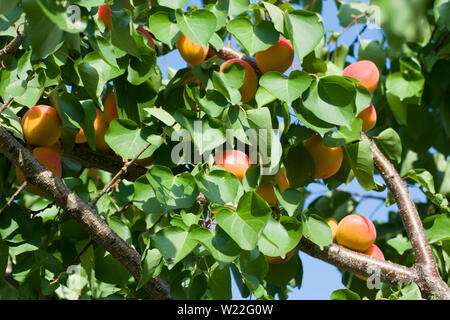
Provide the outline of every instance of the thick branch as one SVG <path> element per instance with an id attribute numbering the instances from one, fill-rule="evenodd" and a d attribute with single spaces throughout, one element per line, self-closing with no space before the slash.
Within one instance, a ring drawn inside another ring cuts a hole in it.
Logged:
<path id="1" fill-rule="evenodd" d="M 373 155 L 374 164 L 379 173 L 385 181 L 388 188 L 394 197 L 398 206 L 398 213 L 401 217 L 416 257 L 415 267 L 420 276 L 421 281 L 417 284 L 430 296 L 435 294 L 442 299 L 450 299 L 450 289 L 442 280 L 439 275 L 438 268 L 433 256 L 430 245 L 427 240 L 423 226 L 417 210 L 404 182 L 394 167 L 373 142 L 362 132 L 362 139 L 369 142 Z"/>
<path id="2" fill-rule="evenodd" d="M 321 249 L 309 240 L 302 238 L 298 246 L 299 250 L 303 251 L 311 256 L 319 259 L 337 267 L 341 270 L 350 272 L 361 275 L 368 278 L 369 277 L 376 272 L 380 275 L 380 280 L 385 283 L 395 286 L 399 284 L 405 285 L 416 281 L 418 278 L 417 272 L 413 269 L 387 261 L 383 261 L 355 251 L 346 248 L 336 244 L 332 244 Z"/>
<path id="3" fill-rule="evenodd" d="M 57 177 L 38 162 L 33 155 L 20 144 L 0 125 L 0 150 L 6 157 L 23 171 L 26 177 L 28 182 L 35 185 L 41 189 L 60 207 L 64 210 L 89 232 L 90 236 L 95 242 L 103 247 L 129 271 L 137 281 L 140 279 L 140 266 L 141 256 L 136 251 L 114 232 L 100 216 L 98 216 L 95 210 L 76 195 Z M 155 299 L 171 299 L 169 286 L 162 278 L 158 277 L 149 281 L 145 286 L 151 297 Z"/>

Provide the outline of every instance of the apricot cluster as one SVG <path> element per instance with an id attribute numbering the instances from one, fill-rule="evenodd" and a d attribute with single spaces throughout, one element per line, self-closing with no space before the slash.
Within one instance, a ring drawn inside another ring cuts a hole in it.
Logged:
<path id="1" fill-rule="evenodd" d="M 291 66 L 294 58 L 294 50 L 288 39 L 280 36 L 278 42 L 267 49 L 256 53 L 255 58 L 257 66 L 263 74 L 272 71 L 283 73 Z M 226 71 L 228 66 L 237 63 L 245 68 L 244 82 L 239 89 L 241 96 L 241 102 L 245 103 L 251 100 L 255 97 L 258 86 L 258 78 L 254 68 L 249 63 L 242 59 L 235 58 L 223 62 L 220 67 L 220 72 Z M 188 63 L 192 65 L 196 65 L 202 63 L 206 58 L 208 54 L 209 45 L 205 48 L 189 39 L 182 33 L 176 44 L 179 52 L 183 59 Z"/>
<path id="2" fill-rule="evenodd" d="M 381 260 L 385 260 L 382 251 L 374 243 L 376 239 L 376 229 L 372 221 L 363 216 L 356 214 L 351 214 L 344 217 L 338 224 L 335 219 L 331 218 L 326 220 L 332 231 L 332 235 L 333 241 L 335 241 L 339 244 L 345 247 L 368 255 Z M 364 280 L 366 279 L 359 275 L 356 276 Z"/>
<path id="3" fill-rule="evenodd" d="M 369 92 L 373 94 L 376 89 L 379 79 L 379 72 L 377 66 L 372 62 L 368 60 L 361 60 L 346 67 L 343 71 L 343 76 L 348 76 L 358 80 L 358 85 L 361 85 L 367 88 Z M 370 130 L 374 127 L 376 123 L 377 117 L 376 111 L 374 105 L 371 103 L 369 106 L 358 114 L 357 118 L 360 118 L 363 122 L 362 127 L 362 131 L 366 132 Z"/>
<path id="4" fill-rule="evenodd" d="M 62 172 L 61 160 L 62 148 L 59 140 L 61 136 L 63 127 L 62 122 L 56 110 L 50 106 L 46 105 L 36 105 L 25 112 L 21 122 L 24 137 L 33 154 L 40 163 L 46 167 L 58 177 L 61 178 Z M 25 189 L 29 192 L 44 197 L 48 197 L 38 187 L 28 183 Z M 16 166 L 16 176 L 19 183 L 23 184 L 26 179 L 25 174 Z"/>

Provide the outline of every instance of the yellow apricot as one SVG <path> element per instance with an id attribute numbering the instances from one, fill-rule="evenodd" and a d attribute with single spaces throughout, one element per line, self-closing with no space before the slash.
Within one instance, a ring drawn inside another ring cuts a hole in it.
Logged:
<path id="1" fill-rule="evenodd" d="M 291 66 L 294 58 L 294 50 L 290 42 L 284 37 L 280 36 L 278 43 L 263 51 L 257 52 L 255 55 L 255 59 L 257 63 L 258 67 L 262 73 L 266 73 L 270 71 L 277 71 L 283 73 Z"/>
<path id="2" fill-rule="evenodd" d="M 195 43 L 188 38 L 183 34 L 181 34 L 179 39 L 176 44 L 179 52 L 182 57 L 186 62 L 190 64 L 195 65 L 199 64 L 205 60 L 208 52 L 208 50 L 206 50 L 200 45 Z M 209 48 L 209 45 L 206 47 Z"/>
<path id="3" fill-rule="evenodd" d="M 330 177 L 334 175 L 340 168 L 342 163 L 343 157 L 343 152 L 341 147 L 328 147 L 323 143 L 323 139 L 317 134 L 308 139 L 304 143 L 304 147 L 308 150 L 312 157 L 314 161 L 315 170 L 312 176 L 317 179 L 325 179 Z"/>
<path id="4" fill-rule="evenodd" d="M 263 198 L 266 202 L 272 206 L 274 206 L 278 205 L 278 201 L 275 194 L 274 189 L 274 184 L 278 186 L 281 193 L 282 193 L 287 189 L 290 187 L 289 181 L 288 180 L 285 174 L 281 171 L 279 171 L 275 176 L 274 178 L 274 183 L 273 183 L 269 182 L 262 185 L 257 188 L 256 193 Z"/>
<path id="5" fill-rule="evenodd" d="M 370 248 L 372 244 L 374 244 L 376 237 L 376 230 L 374 224 L 370 220 L 363 216 L 355 214 L 350 214 L 342 219 L 339 223 L 337 229 L 336 235 L 336 239 L 339 244 L 348 248 L 356 251 L 363 252 Z"/>
<path id="6" fill-rule="evenodd" d="M 336 235 L 338 224 L 338 222 L 333 218 L 329 218 L 325 220 L 331 229 L 332 233 L 332 240 L 335 241 Z"/>
<path id="7" fill-rule="evenodd" d="M 30 144 L 36 146 L 50 146 L 56 143 L 62 135 L 62 122 L 56 110 L 50 106 L 44 105 L 38 105 L 29 109 L 23 116 L 22 121 L 23 134 L 26 141 Z"/>

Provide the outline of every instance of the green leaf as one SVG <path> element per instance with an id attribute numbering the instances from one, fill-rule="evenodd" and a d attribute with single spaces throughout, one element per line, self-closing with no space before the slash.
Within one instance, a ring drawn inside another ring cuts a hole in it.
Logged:
<path id="1" fill-rule="evenodd" d="M 399 255 L 403 255 L 405 251 L 409 250 L 412 248 L 411 244 L 407 238 L 404 236 L 399 234 L 394 238 L 389 239 L 386 243 L 397 251 Z"/>
<path id="2" fill-rule="evenodd" d="M 375 140 L 378 145 L 380 145 L 385 154 L 389 157 L 388 158 L 400 164 L 402 157 L 402 143 L 400 138 L 396 131 L 391 128 L 387 128 L 379 134 L 377 139 Z"/>
<path id="3" fill-rule="evenodd" d="M 350 165 L 358 181 L 363 188 L 367 191 L 376 188 L 375 182 L 373 178 L 374 172 L 374 168 L 372 152 L 368 141 L 361 141 L 358 143 L 344 146 L 344 151 L 346 154 Z"/>
<path id="4" fill-rule="evenodd" d="M 338 12 L 338 17 L 340 24 L 342 27 L 346 27 L 348 25 L 354 20 L 353 15 L 356 16 L 360 15 L 365 12 L 368 11 L 370 4 L 359 1 L 357 3 L 356 1 L 354 2 L 343 3 L 340 8 Z"/>
<path id="5" fill-rule="evenodd" d="M 229 300 L 232 298 L 231 279 L 230 270 L 228 267 L 220 268 L 219 264 L 215 264 L 211 268 L 210 272 L 211 276 L 209 278 L 209 288 L 211 292 L 212 298 L 215 300 Z"/>
<path id="6" fill-rule="evenodd" d="M 160 6 L 164 6 L 173 9 L 177 9 L 182 7 L 190 0 L 159 0 L 157 1 Z"/>
<path id="7" fill-rule="evenodd" d="M 333 291 L 331 295 L 330 296 L 330 300 L 361 300 L 361 298 L 359 294 L 350 290 L 351 289 L 340 289 Z"/>
<path id="8" fill-rule="evenodd" d="M 134 185 L 135 191 L 133 199 L 134 204 L 140 209 L 149 213 L 165 213 L 172 209 L 185 208 L 190 208 L 194 203 L 198 193 L 194 178 L 190 173 L 185 172 L 176 177 L 172 173 L 169 168 L 158 165 L 153 165 L 149 170 L 146 175 L 139 178 Z"/>
<path id="9" fill-rule="evenodd" d="M 270 94 L 287 103 L 290 104 L 295 100 L 299 98 L 303 93 L 310 85 L 312 81 L 310 76 L 306 72 L 302 71 L 294 70 L 289 74 L 289 78 L 285 79 L 283 75 L 277 72 L 269 72 L 265 74 L 261 77 L 259 81 L 260 85 L 266 89 Z"/>
<path id="10" fill-rule="evenodd" d="M 270 217 L 265 227 L 262 235 L 258 242 L 258 248 L 264 255 L 272 257 L 280 257 L 284 258 L 289 252 L 297 246 L 302 236 L 302 224 L 296 218 L 292 217 L 282 216 L 279 222 Z"/>
<path id="11" fill-rule="evenodd" d="M 371 40 L 362 39 L 359 41 L 360 45 L 358 53 L 358 60 L 369 60 L 375 63 L 380 71 L 384 70 L 386 62 L 386 55 L 380 43 L 377 42 L 377 41 Z"/>
<path id="12" fill-rule="evenodd" d="M 441 241 L 450 239 L 450 214 L 440 214 L 434 221 L 431 229 L 429 235 L 429 239 L 430 243 L 436 242 L 437 241 Z"/>
<path id="13" fill-rule="evenodd" d="M 223 205 L 230 202 L 237 203 L 237 199 L 241 197 L 243 193 L 243 189 L 241 183 L 235 175 L 227 171 L 221 170 L 212 170 L 207 174 L 201 170 L 195 177 L 199 191 L 204 194 L 209 201 L 216 204 Z"/>
<path id="14" fill-rule="evenodd" d="M 304 203 L 305 197 L 305 193 L 303 189 L 303 192 L 293 188 L 289 188 L 282 193 L 281 194 L 277 184 L 274 187 L 275 194 L 280 204 L 287 212 L 289 216 L 293 216 L 297 209 L 301 209 L 300 205 Z"/>
<path id="15" fill-rule="evenodd" d="M 83 15 L 84 16 L 73 16 L 73 12 L 70 11 L 66 3 L 57 2 L 50 0 L 35 0 L 35 1 L 46 16 L 61 29 L 67 32 L 72 33 L 78 33 L 82 32 L 86 29 L 87 23 L 87 17 Z M 68 14 L 71 13 L 72 15 Z"/>
<path id="16" fill-rule="evenodd" d="M 304 57 L 314 50 L 324 37 L 324 28 L 319 16 L 313 12 L 302 10 L 297 10 L 285 13 L 284 20 L 286 29 L 295 51 L 301 63 Z"/>
<path id="17" fill-rule="evenodd" d="M 144 54 L 139 58 L 131 56 L 130 58 L 130 62 L 128 66 L 128 71 L 127 80 L 132 84 L 137 86 L 143 83 L 148 80 L 151 76 L 155 74 L 157 75 L 159 71 L 157 70 L 158 66 L 156 64 L 156 52 L 152 51 L 150 55 Z"/>
<path id="18" fill-rule="evenodd" d="M 236 211 L 228 209 L 222 209 L 217 212 L 216 217 L 217 224 L 244 250 L 252 250 L 256 245 L 271 214 L 271 209 L 263 199 L 254 192 L 248 192 L 243 195 L 240 200 Z"/>
<path id="19" fill-rule="evenodd" d="M 356 118 L 353 122 L 351 126 L 351 130 L 344 126 L 342 126 L 336 131 L 329 132 L 325 135 L 324 140 L 324 144 L 329 147 L 337 147 L 345 145 L 355 141 L 359 141 L 361 137 L 362 123 L 361 119 Z"/>
<path id="20" fill-rule="evenodd" d="M 9 249 L 5 242 L 0 239 L 0 285 L 2 284 L 6 270 L 8 262 L 9 257 L 8 252 L 9 254 Z"/>
<path id="21" fill-rule="evenodd" d="M 435 189 L 433 176 L 432 176 L 430 172 L 424 169 L 413 169 L 408 172 L 408 178 L 412 179 L 417 182 L 423 187 L 433 194 L 436 193 Z"/>
<path id="22" fill-rule="evenodd" d="M 161 146 L 164 140 L 161 136 L 153 134 L 153 130 L 151 127 L 147 127 L 140 129 L 137 124 L 130 120 L 118 119 L 114 119 L 110 124 L 110 126 L 105 136 L 105 140 L 118 155 L 125 159 L 132 159 L 151 142 L 151 144 L 142 154 L 139 158 L 146 158 L 151 156 L 155 150 Z"/>
<path id="23" fill-rule="evenodd" d="M 205 95 L 205 96 L 197 100 L 199 103 L 204 112 L 205 112 L 212 117 L 219 117 L 225 109 L 230 106 L 226 98 L 219 92 L 215 90 L 208 90 Z"/>
<path id="24" fill-rule="evenodd" d="M 166 227 L 158 232 L 152 237 L 155 243 L 156 248 L 157 248 L 164 258 L 170 271 L 176 264 L 187 256 L 198 244 L 195 240 L 190 237 L 189 232 L 178 227 Z"/>
<path id="25" fill-rule="evenodd" d="M 281 33 L 284 33 L 284 14 L 282 10 L 279 7 L 268 2 L 263 2 L 263 4 L 266 9 L 267 10 L 276 30 Z"/>
<path id="26" fill-rule="evenodd" d="M 307 215 L 302 215 L 303 229 L 303 236 L 317 245 L 322 249 L 323 247 L 332 244 L 332 235 L 331 230 L 326 221 L 321 217 L 317 215 L 313 214 Z"/>
<path id="27" fill-rule="evenodd" d="M 274 27 L 273 23 L 266 21 L 262 21 L 254 27 L 247 18 L 237 18 L 230 21 L 227 26 L 227 29 L 239 42 L 250 54 L 254 54 L 257 52 L 262 51 L 267 49 L 278 42 L 279 34 Z"/>
<path id="28" fill-rule="evenodd" d="M 176 122 L 176 121 L 170 113 L 161 108 L 151 107 L 153 108 L 145 108 L 145 111 L 150 115 L 156 118 L 168 126 L 173 126 Z"/>
<path id="29" fill-rule="evenodd" d="M 284 164 L 286 168 L 287 177 L 290 183 L 291 187 L 297 188 L 303 186 L 312 181 L 311 175 L 314 171 L 314 161 L 312 157 L 308 151 L 301 145 L 290 147 L 284 160 Z"/>
<path id="30" fill-rule="evenodd" d="M 139 281 L 137 286 L 137 290 L 147 283 L 150 279 L 155 278 L 157 272 L 158 272 L 162 257 L 160 251 L 157 249 L 151 249 L 147 248 L 143 255 L 142 255 L 140 268 L 141 270 L 141 277 Z"/>
<path id="31" fill-rule="evenodd" d="M 113 45 L 131 55 L 136 57 L 140 57 L 140 53 L 132 36 L 134 30 L 132 29 L 133 25 L 131 22 L 131 18 L 128 12 L 123 10 L 119 11 L 111 10 L 111 41 Z"/>
<path id="32" fill-rule="evenodd" d="M 216 19 L 215 15 L 211 12 L 207 10 L 202 9 L 196 10 L 185 15 L 183 13 L 183 9 L 177 9 L 175 12 L 178 27 L 183 34 L 189 39 L 195 43 L 200 45 L 206 50 L 209 41 L 213 35 L 215 31 L 216 25 Z"/>
<path id="33" fill-rule="evenodd" d="M 33 0 L 22 0 L 22 6 L 27 18 L 27 23 L 26 31 L 29 37 L 33 51 L 33 58 L 37 59 L 46 57 L 50 54 L 56 51 L 57 47 L 62 41 L 63 30 L 62 30 L 55 24 L 49 20 L 37 2 Z"/>
<path id="34" fill-rule="evenodd" d="M 239 262 L 239 267 L 246 281 L 247 285 L 250 289 L 254 291 L 259 285 L 260 281 L 264 279 L 267 274 L 268 270 L 268 264 L 263 254 L 262 254 L 256 250 L 251 251 L 246 251 L 242 253 Z"/>
<path id="35" fill-rule="evenodd" d="M 401 295 L 399 298 L 399 300 L 421 300 L 422 298 L 421 292 L 417 284 L 413 282 L 413 283 L 410 284 L 401 289 Z"/>

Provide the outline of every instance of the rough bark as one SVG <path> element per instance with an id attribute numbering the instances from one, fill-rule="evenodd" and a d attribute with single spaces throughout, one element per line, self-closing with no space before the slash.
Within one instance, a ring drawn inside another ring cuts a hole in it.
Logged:
<path id="1" fill-rule="evenodd" d="M 35 185 L 44 191 L 55 203 L 72 217 L 89 232 L 91 237 L 95 242 L 103 247 L 129 271 L 137 281 L 140 279 L 140 268 L 141 256 L 109 227 L 107 223 L 99 216 L 93 207 L 83 201 L 69 189 L 65 185 L 62 181 L 46 168 L 40 164 L 32 154 L 19 143 L 0 125 L 0 152 L 4 154 L 9 160 L 23 171 L 26 177 L 28 182 Z M 169 286 L 162 278 L 158 277 L 149 281 L 145 286 L 152 299 L 171 299 Z"/>

